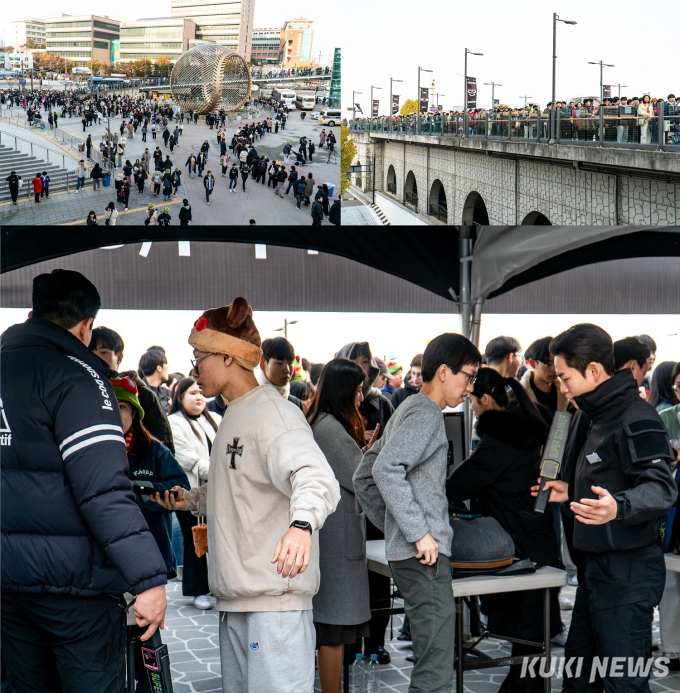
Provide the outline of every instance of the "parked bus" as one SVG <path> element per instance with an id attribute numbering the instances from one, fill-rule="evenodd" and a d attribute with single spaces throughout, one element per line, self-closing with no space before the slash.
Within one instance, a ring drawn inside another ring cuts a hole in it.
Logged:
<path id="1" fill-rule="evenodd" d="M 299 110 L 313 110 L 315 106 L 315 98 L 313 95 L 297 93 L 296 102 L 296 108 Z"/>
<path id="2" fill-rule="evenodd" d="M 296 109 L 296 91 L 282 87 L 275 87 L 272 92 L 272 99 L 283 105 L 287 105 L 289 109 Z"/>

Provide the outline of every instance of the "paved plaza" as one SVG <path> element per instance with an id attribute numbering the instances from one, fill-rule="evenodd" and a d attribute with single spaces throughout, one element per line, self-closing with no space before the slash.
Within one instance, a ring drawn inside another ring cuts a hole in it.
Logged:
<path id="1" fill-rule="evenodd" d="M 248 225 L 251 218 L 261 225 L 311 225 L 311 206 L 298 210 L 292 192 L 283 199 L 274 194 L 273 187 L 256 183 L 249 176 L 244 193 L 240 177 L 236 193 L 228 193 L 228 177 L 222 178 L 215 129 L 210 129 L 201 116 L 197 125 L 185 121 L 179 143 L 172 154 L 159 134 L 154 141 L 149 131 L 146 144 L 142 141 L 141 128 L 127 144 L 124 158 L 132 162 L 141 157 L 146 146 L 152 154 L 157 145 L 182 172 L 182 184 L 169 203 L 165 203 L 162 194 L 156 196 L 151 190 L 147 179 L 144 192 L 140 194 L 135 184 L 131 187 L 129 212 L 124 212 L 121 204 L 116 204 L 119 214 L 117 225 L 140 225 L 144 223 L 146 209 L 151 202 L 161 211 L 163 206 L 168 206 L 172 225 L 179 225 L 178 213 L 185 196 L 192 206 L 193 225 Z M 90 210 L 94 210 L 102 226 L 106 204 L 117 199 L 112 179 L 111 185 L 94 192 L 91 179 L 87 178 L 85 192 L 65 191 L 54 192 L 38 205 L 27 192 L 30 181 L 25 181 L 18 205 L 0 202 L 0 225 L 37 225 L 84 224 Z M 299 111 L 291 111 L 284 130 L 273 131 L 255 143 L 256 151 L 272 160 L 283 161 L 282 148 L 288 140 L 296 151 L 299 140 L 304 134 L 318 148 L 306 166 L 296 168 L 302 177 L 311 172 L 316 185 L 329 183 L 335 186 L 334 196 L 330 200 L 330 205 L 339 196 L 340 164 L 339 153 L 329 161 L 328 149 L 319 149 L 319 137 L 322 127 L 307 114 L 302 120 Z M 80 117 L 59 119 L 60 132 L 66 134 L 66 145 L 61 135 L 49 130 L 26 129 L 1 120 L 2 141 L 14 145 L 10 134 L 65 153 L 66 169 L 74 169 L 79 158 L 85 156 L 77 151 L 77 144 L 91 134 L 95 148 L 106 130 L 105 123 L 92 125 L 84 134 Z M 190 179 L 185 163 L 191 152 L 197 154 L 205 138 L 211 145 L 207 169 L 215 175 L 215 189 L 211 196 L 210 205 L 206 205 L 203 178 Z M 20 124 L 26 122 L 23 109 L 15 108 L 3 112 L 14 118 L 18 116 Z M 228 145 L 236 129 L 243 124 L 236 121 L 226 128 Z M 268 108 L 252 120 L 242 122 L 258 122 L 271 115 Z M 121 119 L 112 119 L 111 128 L 119 131 Z M 41 159 L 45 152 L 36 145 L 34 154 Z M 19 142 L 19 149 L 30 148 L 28 144 Z M 334 127 L 334 134 L 339 141 L 339 128 Z M 295 161 L 291 156 L 286 172 Z M 168 129 L 173 130 L 175 121 L 171 121 Z M 324 218 L 323 225 L 330 226 L 329 222 Z M 114 173 L 123 171 L 119 166 Z"/>
<path id="2" fill-rule="evenodd" d="M 167 586 L 168 604 L 163 641 L 168 644 L 173 674 L 173 685 L 175 693 L 200 693 L 222 691 L 218 636 L 218 612 L 214 609 L 203 611 L 196 609 L 191 598 L 182 596 L 181 583 L 171 579 Z M 391 653 L 392 663 L 381 667 L 382 690 L 394 693 L 407 693 L 412 665 L 406 658 L 412 655 L 411 643 L 396 640 L 402 616 L 395 616 L 392 632 L 394 637 L 390 640 L 391 633 L 388 625 L 386 649 Z M 465 673 L 465 693 L 496 693 L 508 672 L 507 666 Z M 666 678 L 651 678 L 650 685 L 652 693 L 667 693 L 680 691 L 680 672 L 670 672 Z M 506 641 L 488 640 L 479 645 L 478 649 L 492 657 L 504 657 L 511 653 Z M 552 692 L 561 692 L 562 680 L 556 677 L 552 682 Z M 574 600 L 575 587 L 565 587 L 562 593 Z M 563 622 L 568 626 L 571 618 L 571 611 L 562 611 Z M 565 655 L 562 647 L 553 646 L 553 656 L 558 657 Z M 658 615 L 655 615 L 653 635 L 659 637 Z M 321 693 L 316 677 L 315 693 Z M 654 656 L 661 656 L 656 650 Z"/>

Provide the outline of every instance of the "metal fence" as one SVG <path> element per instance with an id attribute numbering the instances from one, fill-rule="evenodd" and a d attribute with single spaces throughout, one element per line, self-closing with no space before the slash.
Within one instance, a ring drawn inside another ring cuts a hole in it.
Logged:
<path id="1" fill-rule="evenodd" d="M 680 111 L 666 116 L 663 111 L 650 117 L 641 117 L 632 107 L 619 114 L 619 109 L 603 107 L 594 115 L 581 108 L 572 112 L 564 111 L 556 113 L 555 136 L 551 138 L 549 113 L 497 114 L 493 112 L 478 114 L 443 114 L 420 116 L 400 116 L 353 120 L 348 121 L 349 129 L 356 132 L 389 133 L 495 140 L 549 143 L 622 148 L 651 149 L 674 152 L 680 152 Z"/>
<path id="2" fill-rule="evenodd" d="M 46 157 L 46 161 L 49 163 L 57 163 L 60 156 L 62 159 L 62 168 L 65 168 L 65 154 L 55 149 L 52 149 L 44 145 L 35 143 L 31 141 L 8 132 L 4 132 L 0 130 L 0 144 L 7 144 L 7 142 L 13 140 L 14 142 L 14 149 L 19 152 L 18 141 L 24 142 L 30 145 L 31 156 L 35 156 L 34 150 L 44 150 Z M 50 152 L 52 152 L 52 162 L 50 159 Z M 7 120 L 3 117 L 0 117 L 3 120 Z"/>

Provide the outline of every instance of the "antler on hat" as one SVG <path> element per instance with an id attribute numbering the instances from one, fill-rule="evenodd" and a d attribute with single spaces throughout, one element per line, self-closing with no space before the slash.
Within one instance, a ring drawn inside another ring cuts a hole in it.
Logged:
<path id="1" fill-rule="evenodd" d="M 262 353 L 260 335 L 254 323 L 252 309 L 245 298 L 237 297 L 230 305 L 205 311 L 202 315 L 194 324 L 189 339 L 189 344 L 200 352 L 223 354 L 233 357 L 235 361 L 245 369 L 253 371 L 260 361 Z"/>

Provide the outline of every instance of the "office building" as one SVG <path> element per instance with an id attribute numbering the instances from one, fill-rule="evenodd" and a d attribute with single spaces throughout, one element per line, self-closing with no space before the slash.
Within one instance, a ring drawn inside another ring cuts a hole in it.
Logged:
<path id="1" fill-rule="evenodd" d="M 281 66 L 285 69 L 307 67 L 312 63 L 312 46 L 313 36 L 312 21 L 302 18 L 297 18 L 285 22 L 281 33 Z"/>
<path id="2" fill-rule="evenodd" d="M 254 6 L 256 0 L 171 0 L 171 16 L 175 18 L 186 18 L 196 23 L 196 41 L 217 43 L 238 52 L 247 60 L 250 55 L 252 42 Z"/>
<path id="3" fill-rule="evenodd" d="M 335 48 L 334 53 L 334 57 L 331 75 L 331 81 L 329 93 L 329 99 L 328 104 L 330 108 L 341 108 L 341 48 Z"/>
<path id="4" fill-rule="evenodd" d="M 36 18 L 12 21 L 6 24 L 7 38 L 7 44 L 18 50 L 26 48 L 29 41 L 32 41 L 36 47 L 45 43 L 45 20 Z"/>
<path id="5" fill-rule="evenodd" d="M 282 57 L 281 32 L 281 28 L 275 29 L 254 29 L 253 31 L 250 58 L 252 65 L 279 65 Z"/>
<path id="6" fill-rule="evenodd" d="M 147 58 L 153 62 L 160 56 L 164 56 L 174 63 L 191 47 L 189 43 L 194 41 L 196 36 L 196 24 L 192 21 L 184 18 L 164 17 L 160 18 L 141 19 L 122 23 L 120 29 L 120 57 L 119 62 L 127 62 Z"/>
<path id="7" fill-rule="evenodd" d="M 74 62 L 76 67 L 87 67 L 87 62 L 93 59 L 105 63 L 114 62 L 114 56 L 120 37 L 120 21 L 111 19 L 107 16 L 89 15 L 70 16 L 64 13 L 46 18 L 46 46 L 47 52 L 64 57 Z"/>

